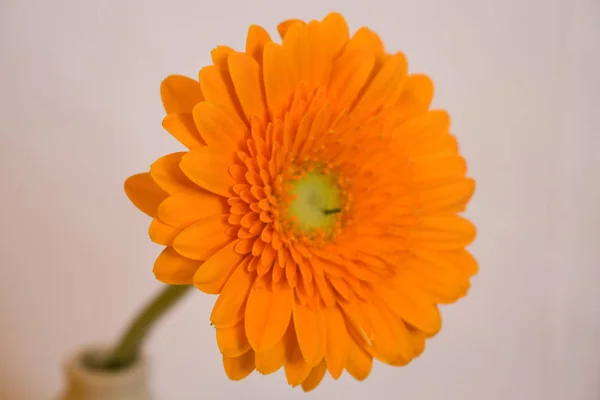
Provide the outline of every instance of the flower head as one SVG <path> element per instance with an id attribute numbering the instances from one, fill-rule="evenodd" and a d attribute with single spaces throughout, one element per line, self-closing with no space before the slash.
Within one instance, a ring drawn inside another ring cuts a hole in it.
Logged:
<path id="1" fill-rule="evenodd" d="M 266 375 L 284 367 L 289 384 L 311 390 L 319 384 L 327 371 L 336 380 L 344 370 L 360 381 L 370 374 L 373 358 L 390 365 L 403 366 L 422 353 L 426 340 L 438 332 L 441 325 L 437 304 L 453 302 L 467 293 L 470 278 L 477 270 L 477 263 L 464 248 L 476 237 L 473 225 L 460 216 L 474 191 L 474 181 L 466 177 L 466 164 L 450 131 L 450 117 L 443 111 L 430 109 L 434 86 L 426 75 L 410 74 L 403 53 L 388 54 L 376 34 L 362 27 L 351 38 L 344 18 L 333 12 L 321 21 L 285 21 L 278 26 L 283 44 L 276 44 L 262 27 L 250 26 L 244 53 L 221 46 L 212 51 L 213 65 L 201 69 L 198 80 L 172 75 L 163 81 L 160 94 L 167 114 L 162 125 L 189 150 L 158 158 L 148 172 L 132 176 L 124 183 L 127 194 L 136 206 L 153 218 L 149 231 L 152 241 L 165 246 L 154 266 L 155 277 L 168 284 L 193 284 L 204 293 L 219 294 L 211 316 L 227 376 L 238 381 L 255 370 Z"/>

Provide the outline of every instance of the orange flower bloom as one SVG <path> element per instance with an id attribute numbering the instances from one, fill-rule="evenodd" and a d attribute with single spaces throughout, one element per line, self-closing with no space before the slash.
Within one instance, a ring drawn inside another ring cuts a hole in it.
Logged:
<path id="1" fill-rule="evenodd" d="M 193 284 L 203 292 L 219 295 L 211 316 L 227 376 L 240 381 L 254 370 L 267 375 L 283 367 L 290 385 L 312 391 L 328 372 L 336 380 L 344 370 L 360 381 L 371 372 L 373 358 L 390 365 L 403 366 L 422 353 L 426 340 L 438 332 L 441 325 L 437 304 L 453 302 L 467 293 L 470 277 L 477 272 L 477 263 L 465 249 L 475 237 L 475 227 L 461 216 L 474 190 L 474 181 L 466 177 L 466 166 L 450 128 L 448 113 L 429 109 L 434 87 L 428 76 L 409 73 L 403 53 L 387 54 L 377 34 L 363 27 L 350 38 L 344 18 L 334 12 L 321 21 L 285 21 L 278 26 L 283 44 L 276 44 L 262 27 L 250 26 L 244 53 L 221 46 L 212 51 L 213 65 L 201 69 L 198 81 L 181 76 L 169 76 L 160 86 L 166 114 L 163 127 L 190 150 L 160 157 L 147 172 L 130 177 L 125 184 L 126 193 L 137 207 L 153 218 L 148 234 L 154 242 L 166 246 L 153 267 L 157 279 L 168 284 Z"/>

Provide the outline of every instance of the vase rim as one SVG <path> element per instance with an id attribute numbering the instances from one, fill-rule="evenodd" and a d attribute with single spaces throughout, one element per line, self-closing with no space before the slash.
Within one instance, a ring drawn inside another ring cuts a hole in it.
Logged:
<path id="1" fill-rule="evenodd" d="M 75 381 L 86 382 L 95 386 L 104 386 L 109 385 L 113 386 L 126 385 L 130 385 L 132 381 L 145 380 L 147 373 L 147 356 L 142 352 L 131 365 L 126 368 L 110 371 L 91 368 L 86 365 L 84 359 L 90 355 L 101 355 L 108 352 L 110 346 L 100 344 L 98 345 L 90 345 L 82 347 L 71 356 L 66 362 L 65 369 L 71 380 Z"/>

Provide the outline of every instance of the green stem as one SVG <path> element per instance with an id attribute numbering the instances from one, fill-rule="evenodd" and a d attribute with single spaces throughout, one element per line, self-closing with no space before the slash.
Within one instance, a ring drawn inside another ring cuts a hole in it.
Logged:
<path id="1" fill-rule="evenodd" d="M 111 353 L 102 363 L 101 368 L 107 370 L 113 370 L 125 368 L 131 364 L 137 357 L 142 344 L 145 338 L 153 326 L 160 318 L 164 314 L 183 297 L 193 285 L 168 285 L 150 302 L 146 306 L 131 324 L 126 331 Z"/>

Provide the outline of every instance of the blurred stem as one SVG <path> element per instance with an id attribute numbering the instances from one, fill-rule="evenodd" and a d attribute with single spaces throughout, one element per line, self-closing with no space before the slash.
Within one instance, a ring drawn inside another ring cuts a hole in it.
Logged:
<path id="1" fill-rule="evenodd" d="M 151 300 L 141 312 L 133 321 L 112 351 L 108 356 L 98 367 L 107 370 L 115 370 L 125 368 L 135 361 L 138 355 L 145 338 L 158 320 L 185 295 L 192 285 L 168 285 Z"/>

